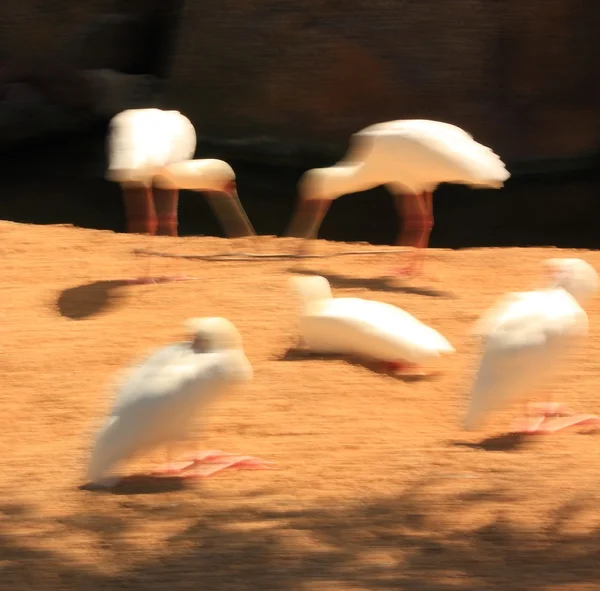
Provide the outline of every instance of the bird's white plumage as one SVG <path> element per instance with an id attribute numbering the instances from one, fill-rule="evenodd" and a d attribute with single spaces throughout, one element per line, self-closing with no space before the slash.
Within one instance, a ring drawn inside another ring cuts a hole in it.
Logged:
<path id="1" fill-rule="evenodd" d="M 199 159 L 195 160 L 187 160 L 167 165 L 157 174 L 156 185 L 162 188 L 190 190 L 204 190 L 211 189 L 221 191 L 226 188 L 227 184 L 236 178 L 232 167 L 224 161 L 216 159 Z"/>
<path id="2" fill-rule="evenodd" d="M 348 152 L 344 159 L 331 168 L 309 170 L 300 181 L 300 192 L 305 199 L 334 199 L 349 193 L 366 190 L 383 184 L 388 185 L 404 193 L 420 193 L 433 190 L 441 183 L 457 183 L 477 187 L 499 188 L 510 176 L 502 160 L 488 147 L 475 141 L 472 136 L 457 126 L 441 122 L 426 120 L 400 120 L 375 124 L 365 128 L 352 136 Z"/>
<path id="3" fill-rule="evenodd" d="M 155 448 L 184 441 L 189 437 L 190 431 L 200 411 L 217 396 L 235 382 L 244 382 L 252 379 L 252 368 L 244 353 L 235 327 L 224 319 L 200 319 L 204 321 L 217 321 L 217 329 L 233 335 L 233 339 L 221 346 L 213 337 L 215 326 L 198 327 L 198 332 L 203 331 L 209 347 L 205 352 L 196 352 L 192 343 L 177 343 L 163 348 L 146 358 L 127 373 L 122 381 L 111 413 L 97 435 L 88 467 L 88 478 L 90 482 L 112 482 L 110 474 L 117 464 L 148 452 Z"/>
<path id="4" fill-rule="evenodd" d="M 438 359 L 441 354 L 454 352 L 454 348 L 439 332 L 423 323 L 407 312 L 390 304 L 358 298 L 333 298 L 328 281 L 322 276 L 296 276 L 291 279 L 291 285 L 303 302 L 299 329 L 302 342 L 313 352 L 345 354 L 382 361 L 402 361 L 419 364 Z"/>
<path id="5" fill-rule="evenodd" d="M 535 291 L 509 294 L 500 299 L 477 323 L 475 331 L 483 340 L 483 351 L 470 395 L 470 400 L 465 421 L 465 428 L 472 429 L 480 425 L 487 414 L 505 407 L 512 402 L 525 399 L 533 393 L 559 370 L 566 359 L 566 353 L 588 332 L 588 316 L 580 304 L 598 289 L 598 277 L 589 264 L 577 259 L 553 259 L 547 262 L 555 268 L 553 287 Z"/>
<path id="6" fill-rule="evenodd" d="M 122 183 L 141 183 L 149 186 L 156 175 L 166 166 L 193 158 L 196 146 L 196 136 L 194 128 L 190 120 L 179 112 L 174 110 L 163 110 L 151 108 L 127 110 L 115 115 L 111 121 L 107 142 L 108 154 L 108 164 L 107 179 Z"/>

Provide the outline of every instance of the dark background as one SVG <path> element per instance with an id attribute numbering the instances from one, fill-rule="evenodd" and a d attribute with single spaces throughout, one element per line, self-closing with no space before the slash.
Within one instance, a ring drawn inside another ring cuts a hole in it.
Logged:
<path id="1" fill-rule="evenodd" d="M 506 0 L 443 0 L 425 3 L 382 0 L 344 2 L 308 0 L 302 5 L 267 0 L 211 1 L 178 0 L 57 2 L 51 11 L 43 0 L 11 0 L 6 4 L 28 6 L 29 11 L 7 11 L 1 19 L 0 58 L 53 53 L 81 68 L 109 67 L 133 74 L 148 73 L 165 81 L 164 107 L 181 109 L 195 123 L 199 138 L 197 157 L 223 157 L 236 169 L 240 197 L 258 233 L 281 235 L 290 221 L 299 175 L 309 167 L 331 165 L 344 153 L 348 135 L 369 123 L 396 118 L 435 118 L 462 126 L 501 155 L 514 175 L 502 190 L 488 191 L 441 185 L 434 198 L 436 222 L 430 242 L 435 247 L 554 245 L 564 247 L 597 248 L 600 187 L 600 6 L 593 0 Z M 0 218 L 21 222 L 69 224 L 124 232 L 124 218 L 119 187 L 104 180 L 106 162 L 104 141 L 107 121 L 98 120 L 78 133 L 48 135 L 2 149 L 1 165 Z M 398 220 L 385 188 L 339 198 L 332 206 L 319 235 L 329 239 L 391 243 L 395 238 Z M 181 235 L 223 235 L 201 193 L 181 192 L 180 229 Z M 128 17 L 116 26 L 105 14 Z"/>

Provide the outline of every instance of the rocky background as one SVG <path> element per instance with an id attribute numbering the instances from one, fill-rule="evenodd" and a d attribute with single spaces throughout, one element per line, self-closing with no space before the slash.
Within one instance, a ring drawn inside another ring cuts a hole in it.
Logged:
<path id="1" fill-rule="evenodd" d="M 118 188 L 104 181 L 104 133 L 112 109 L 151 105 L 177 108 L 192 118 L 199 135 L 198 155 L 230 159 L 240 176 L 240 195 L 258 232 L 278 234 L 286 227 L 295 197 L 295 182 L 304 168 L 332 163 L 343 154 L 348 136 L 365 125 L 389 119 L 419 117 L 440 119 L 463 126 L 506 159 L 514 176 L 502 192 L 471 191 L 460 187 L 442 187 L 436 200 L 436 225 L 432 237 L 432 246 L 547 244 L 600 247 L 596 225 L 600 180 L 600 39 L 600 9 L 594 0 L 439 0 L 435 3 L 406 0 L 306 0 L 302 3 L 270 0 L 98 0 L 80 1 L 6 0 L 0 21 L 0 60 L 29 74 L 24 80 L 0 82 L 0 167 L 4 180 L 0 198 L 0 218 L 43 223 L 68 223 L 123 231 L 124 223 Z M 338 201 L 323 225 L 323 237 L 349 240 L 392 241 L 396 224 L 389 199 L 382 188 Z M 181 233 L 221 233 L 199 194 L 182 194 Z M 111 90 L 96 91 L 96 85 L 107 80 Z"/>

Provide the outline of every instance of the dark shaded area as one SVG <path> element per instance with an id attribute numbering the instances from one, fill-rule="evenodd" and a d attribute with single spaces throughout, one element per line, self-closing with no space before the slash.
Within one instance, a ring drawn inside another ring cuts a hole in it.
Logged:
<path id="1" fill-rule="evenodd" d="M 102 280 L 65 289 L 60 294 L 57 301 L 57 307 L 61 315 L 74 320 L 78 320 L 88 318 L 105 312 L 117 305 L 124 296 L 119 293 L 118 289 L 128 284 L 127 280 Z"/>
<path id="2" fill-rule="evenodd" d="M 243 1 L 234 5 L 217 0 L 186 1 L 169 91 L 171 102 L 190 116 L 201 135 L 252 151 L 284 161 L 295 152 L 342 152 L 350 134 L 372 123 L 397 119 L 422 118 L 446 121 L 463 127 L 509 162 L 525 163 L 529 169 L 552 170 L 562 163 L 574 168 L 600 153 L 600 81 L 597 75 L 600 40 L 598 33 L 598 9 L 595 0 L 459 0 L 432 2 L 393 2 L 386 0 L 344 3 L 327 0 L 306 0 L 302 3 L 283 3 L 278 0 Z"/>
<path id="3" fill-rule="evenodd" d="M 427 381 L 436 379 L 437 373 L 433 372 L 423 375 L 418 373 L 412 374 L 404 374 L 385 368 L 380 364 L 375 361 L 371 362 L 339 354 L 314 353 L 305 349 L 293 347 L 287 350 L 284 354 L 277 358 L 280 361 L 300 361 L 314 359 L 329 360 L 342 360 L 351 365 L 365 368 L 380 375 L 386 375 L 400 381 L 406 382 Z"/>
<path id="4" fill-rule="evenodd" d="M 170 493 L 182 490 L 191 483 L 188 479 L 177 477 L 157 477 L 150 475 L 133 475 L 123 477 L 117 484 L 111 487 L 102 487 L 89 483 L 79 486 L 80 490 L 92 493 L 101 494 L 124 495 L 146 495 Z"/>
<path id="5" fill-rule="evenodd" d="M 305 7 L 243 3 L 234 10 L 221 2 L 196 3 L 179 0 L 116 0 L 90 10 L 89 19 L 73 18 L 68 40 L 56 40 L 60 63 L 86 69 L 109 68 L 117 72 L 167 81 L 168 96 L 128 97 L 119 108 L 131 100 L 180 109 L 192 118 L 200 139 L 196 157 L 221 157 L 231 162 L 237 173 L 240 198 L 258 234 L 282 235 L 292 216 L 298 178 L 307 167 L 330 165 L 343 153 L 349 134 L 372 122 L 396 118 L 433 117 L 462 125 L 504 157 L 515 174 L 502 191 L 472 190 L 458 186 L 443 186 L 436 192 L 431 247 L 554 245 L 560 247 L 599 248 L 597 225 L 600 178 L 597 105 L 600 98 L 600 78 L 589 74 L 597 70 L 598 38 L 592 19 L 598 9 L 591 0 L 510 2 L 501 6 L 479 0 L 465 0 L 433 10 L 414 2 L 398 8 L 382 0 L 349 10 L 328 2 L 311 2 Z M 107 111 L 101 116 L 73 110 L 74 123 L 68 134 L 52 134 L 1 153 L 0 218 L 31 223 L 70 223 L 84 227 L 125 231 L 125 222 L 119 187 L 104 180 Z M 383 188 L 340 198 L 332 205 L 319 234 L 324 239 L 390 244 L 395 239 L 398 222 L 390 194 Z M 222 229 L 202 194 L 182 191 L 180 203 L 180 234 L 223 236 Z M 78 92 L 90 93 L 76 85 L 77 71 L 66 70 L 67 92 L 59 80 L 41 86 L 70 103 Z M 10 47 L 18 36 L 42 31 L 44 19 L 35 12 L 15 18 Z M 59 7 L 35 7 L 55 20 L 60 19 Z M 296 162 L 297 169 L 278 164 Z"/>
<path id="6" fill-rule="evenodd" d="M 466 442 L 452 442 L 452 445 L 462 447 L 487 451 L 496 451 L 500 452 L 513 451 L 526 447 L 535 443 L 536 436 L 529 435 L 521 433 L 507 433 L 485 438 L 478 443 Z"/>
<path id="7" fill-rule="evenodd" d="M 288 269 L 288 272 L 297 274 L 312 275 L 320 275 L 326 278 L 332 287 L 341 289 L 350 288 L 362 288 L 374 291 L 397 293 L 401 293 L 431 297 L 446 298 L 457 298 L 453 293 L 432 288 L 409 285 L 398 285 L 394 277 L 363 278 L 346 276 L 329 272 L 318 271 L 295 267 Z"/>
<path id="8" fill-rule="evenodd" d="M 9 589 L 37 588 L 41 591 L 105 589 L 171 589 L 175 591 L 196 587 L 216 591 L 236 589 L 240 591 L 279 590 L 299 591 L 320 581 L 339 589 L 359 588 L 372 590 L 439 591 L 474 590 L 533 591 L 596 583 L 600 574 L 597 552 L 600 531 L 583 532 L 569 528 L 569 522 L 596 499 L 593 492 L 581 493 L 550 512 L 543 528 L 525 528 L 501 509 L 508 504 L 515 505 L 531 490 L 494 486 L 495 482 L 484 482 L 476 491 L 441 493 L 434 487 L 453 477 L 430 473 L 429 477 L 408 486 L 402 493 L 341 507 L 325 504 L 317 508 L 292 510 L 284 508 L 261 509 L 252 504 L 236 509 L 219 510 L 211 506 L 210 493 L 200 492 L 206 499 L 204 513 L 194 516 L 197 506 L 173 494 L 151 505 L 134 496 L 122 501 L 118 517 L 95 513 L 93 504 L 80 512 L 55 519 L 41 518 L 31 508 L 14 504 L 1 506 L 4 527 L 0 535 L 3 584 Z M 66 529 L 91 535 L 104 551 L 120 557 L 120 573 L 108 574 L 83 568 L 57 551 L 32 548 L 10 533 L 11 523 L 37 527 L 41 539 L 60 540 Z M 139 551 L 131 542 L 137 527 L 149 521 L 171 523 L 186 517 L 192 524 L 165 540 L 163 555 L 140 560 Z M 467 529 L 458 525 L 470 511 L 486 505 L 493 507 L 492 518 Z M 441 509 L 448 512 L 443 524 L 431 530 Z M 309 539 L 318 546 L 297 543 L 298 538 Z M 367 552 L 374 558 L 365 561 Z M 258 522 L 264 526 L 250 527 Z"/>

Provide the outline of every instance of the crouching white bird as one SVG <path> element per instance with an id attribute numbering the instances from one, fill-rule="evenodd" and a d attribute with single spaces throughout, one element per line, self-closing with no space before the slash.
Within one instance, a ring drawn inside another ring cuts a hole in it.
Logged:
<path id="1" fill-rule="evenodd" d="M 410 276 L 422 271 L 424 256 L 433 224 L 433 212 L 432 193 L 441 182 L 463 184 L 476 188 L 500 188 L 510 176 L 503 162 L 490 148 L 475 141 L 472 136 L 457 126 L 442 122 L 427 120 L 398 120 L 370 125 L 352 136 L 347 155 L 333 167 L 308 170 L 299 181 L 299 205 L 286 235 L 308 239 L 316 238 L 323 219 L 333 200 L 347 194 L 371 189 L 383 184 L 395 195 L 395 205 L 404 230 L 398 234 L 397 244 L 417 247 L 410 263 L 397 272 L 402 275 Z"/>
<path id="2" fill-rule="evenodd" d="M 241 337 L 235 326 L 227 319 L 216 317 L 189 319 L 186 324 L 193 334 L 192 341 L 173 344 L 159 350 L 131 370 L 119 389 L 116 402 L 108 418 L 97 435 L 88 465 L 87 477 L 89 483 L 101 486 L 113 486 L 121 479 L 113 473 L 119 464 L 162 447 L 166 449 L 168 463 L 165 469 L 158 469 L 153 475 L 208 476 L 230 466 L 258 468 L 268 468 L 270 463 L 248 456 L 238 456 L 219 451 L 214 451 L 176 462 L 173 453 L 176 448 L 189 442 L 194 421 L 214 398 L 236 383 L 250 382 L 253 376 L 252 368 L 243 350 Z"/>
<path id="3" fill-rule="evenodd" d="M 566 354 L 588 331 L 588 316 L 582 307 L 597 291 L 600 285 L 599 277 L 593 267 L 583 260 L 574 258 L 545 260 L 544 266 L 550 278 L 546 289 L 508 294 L 481 318 L 475 330 L 483 339 L 484 348 L 470 396 L 470 401 L 464 427 L 469 430 L 479 427 L 487 415 L 517 401 L 531 401 L 536 389 L 547 383 L 565 361 Z M 574 425 L 600 423 L 600 417 L 587 414 L 576 415 L 568 412 L 563 404 L 549 402 L 545 404 L 534 405 L 527 402 L 524 423 L 515 430 L 525 433 L 552 433 Z"/>
<path id="4" fill-rule="evenodd" d="M 127 232 L 178 236 L 178 212 L 179 190 L 183 189 L 206 192 L 207 199 L 229 238 L 256 234 L 241 204 L 237 193 L 235 175 L 231 167 L 223 161 L 214 159 L 192 160 L 196 147 L 196 133 L 190 120 L 178 111 L 151 108 L 126 110 L 114 116 L 111 121 L 107 143 L 108 157 L 108 167 L 106 178 L 121 185 L 127 221 Z M 147 277 L 131 280 L 130 283 L 147 283 L 186 279 L 182 276 L 162 277 Z"/>
<path id="5" fill-rule="evenodd" d="M 358 298 L 334 298 L 327 278 L 316 276 L 295 276 L 290 279 L 292 288 L 300 297 L 302 305 L 299 327 L 301 344 L 313 352 L 342 354 L 377 362 L 385 368 L 410 373 L 421 365 L 437 361 L 442 354 L 455 352 L 453 346 L 439 332 L 423 323 L 407 312 L 391 304 Z"/>

